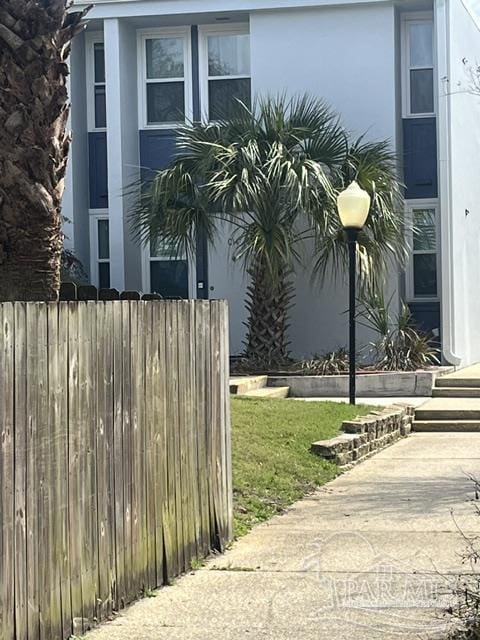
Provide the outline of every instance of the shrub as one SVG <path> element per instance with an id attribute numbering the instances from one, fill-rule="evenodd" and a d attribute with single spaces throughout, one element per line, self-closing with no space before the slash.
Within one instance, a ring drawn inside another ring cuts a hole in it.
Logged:
<path id="1" fill-rule="evenodd" d="M 453 589 L 455 595 L 458 603 L 448 611 L 455 622 L 455 631 L 448 637 L 457 640 L 480 640 L 480 576 L 477 568 L 480 561 L 480 540 L 478 536 L 472 537 L 460 532 L 464 537 L 466 544 L 466 550 L 462 556 L 462 563 L 468 566 L 468 571 L 459 577 Z M 475 488 L 475 501 L 479 501 L 480 491 L 480 481 L 472 477 Z M 480 509 L 477 502 L 475 506 L 476 514 L 480 517 Z"/>
<path id="2" fill-rule="evenodd" d="M 430 366 L 439 363 L 438 355 L 439 351 L 435 345 L 433 336 L 422 331 L 415 326 L 409 307 L 402 302 L 399 313 L 393 319 L 390 310 L 392 297 L 386 304 L 382 295 L 374 295 L 363 302 L 363 308 L 359 314 L 362 324 L 380 335 L 379 339 L 370 343 L 369 347 L 373 352 L 373 357 L 378 369 L 386 371 L 412 371 Z"/>
<path id="3" fill-rule="evenodd" d="M 336 350 L 320 355 L 314 355 L 312 359 L 299 362 L 300 369 L 297 373 L 304 375 L 336 375 L 348 372 L 349 366 L 349 351 L 343 347 Z"/>

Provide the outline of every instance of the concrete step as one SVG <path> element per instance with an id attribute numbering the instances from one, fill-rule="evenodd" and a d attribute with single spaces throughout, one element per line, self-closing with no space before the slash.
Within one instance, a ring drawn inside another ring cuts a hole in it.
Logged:
<path id="1" fill-rule="evenodd" d="M 256 376 L 234 376 L 230 378 L 229 386 L 230 386 L 230 394 L 244 394 L 252 390 L 259 389 L 266 387 L 268 377 L 265 375 L 258 375 Z"/>
<path id="2" fill-rule="evenodd" d="M 438 376 L 435 381 L 435 387 L 480 387 L 480 364 L 476 364 L 460 369 L 453 372 Z"/>
<path id="3" fill-rule="evenodd" d="M 432 390 L 432 397 L 446 397 L 467 398 L 471 397 L 480 398 L 480 387 L 434 387 Z"/>
<path id="4" fill-rule="evenodd" d="M 436 387 L 447 387 L 451 388 L 454 387 L 458 388 L 465 387 L 469 388 L 480 387 L 480 378 L 459 377 L 455 377 L 450 375 L 436 377 L 435 384 Z"/>
<path id="5" fill-rule="evenodd" d="M 418 432 L 480 432 L 480 421 L 474 420 L 425 420 L 427 421 L 419 420 L 415 420 L 412 424 L 413 431 Z"/>
<path id="6" fill-rule="evenodd" d="M 289 393 L 289 387 L 264 387 L 266 388 L 253 389 L 242 394 L 237 394 L 242 397 L 263 398 L 284 398 L 288 397 Z"/>
<path id="7" fill-rule="evenodd" d="M 419 407 L 415 411 L 415 419 L 421 421 L 431 420 L 434 421 L 461 421 L 480 420 L 480 398 L 434 398 Z"/>

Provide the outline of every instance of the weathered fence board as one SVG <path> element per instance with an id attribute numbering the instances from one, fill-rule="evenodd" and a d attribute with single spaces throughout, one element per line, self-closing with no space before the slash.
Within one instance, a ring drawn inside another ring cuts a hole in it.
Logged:
<path id="1" fill-rule="evenodd" d="M 2 307 L 2 326 L 0 354 L 0 389 L 11 390 L 4 397 L 0 408 L 1 414 L 1 424 L 0 431 L 1 435 L 0 486 L 0 505 L 2 517 L 2 525 L 0 529 L 2 535 L 1 544 L 1 558 L 0 569 L 2 573 L 0 613 L 2 617 L 2 629 L 6 638 L 13 637 L 15 620 L 14 579 L 14 437 L 14 311 L 12 303 L 5 303 Z"/>
<path id="2" fill-rule="evenodd" d="M 83 301 L 52 303 L 0 303 L 0 639 L 5 640 L 62 640 L 81 633 L 144 593 L 172 579 L 213 548 L 222 549 L 231 536 L 232 501 L 229 434 L 227 324 L 226 303 L 219 301 Z"/>

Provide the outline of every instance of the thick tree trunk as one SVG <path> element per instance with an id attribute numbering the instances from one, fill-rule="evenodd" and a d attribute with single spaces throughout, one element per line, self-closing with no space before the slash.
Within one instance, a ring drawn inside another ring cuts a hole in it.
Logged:
<path id="1" fill-rule="evenodd" d="M 246 305 L 248 313 L 246 347 L 246 356 L 250 359 L 255 360 L 266 366 L 278 365 L 286 361 L 289 356 L 287 330 L 288 332 L 288 315 L 293 296 L 293 288 L 288 278 L 289 273 L 286 268 L 274 282 L 267 267 L 260 262 L 249 270 L 251 282 L 247 290 L 247 296 Z"/>
<path id="2" fill-rule="evenodd" d="M 53 300 L 57 297 L 60 284 L 60 262 L 63 239 L 61 227 L 61 202 L 69 143 L 66 127 L 69 109 L 66 82 L 68 71 L 67 60 L 70 50 L 71 40 L 79 26 L 82 13 L 66 14 L 66 0 L 3 0 L 0 4 L 0 300 Z"/>

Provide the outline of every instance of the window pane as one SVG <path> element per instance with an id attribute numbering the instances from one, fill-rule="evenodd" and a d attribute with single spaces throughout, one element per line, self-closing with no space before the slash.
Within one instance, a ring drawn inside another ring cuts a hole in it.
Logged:
<path id="1" fill-rule="evenodd" d="M 177 258 L 176 257 L 174 248 L 169 245 L 166 241 L 150 241 L 150 256 L 158 258 L 165 257 L 173 260 Z"/>
<path id="2" fill-rule="evenodd" d="M 236 35 L 212 36 L 208 37 L 208 71 L 210 76 L 250 75 L 250 59 L 249 34 L 240 34 Z"/>
<path id="3" fill-rule="evenodd" d="M 151 79 L 170 78 L 178 78 L 184 76 L 184 42 L 183 38 L 160 38 L 146 40 L 147 78 Z"/>
<path id="4" fill-rule="evenodd" d="M 164 260 L 160 261 L 152 261 L 150 264 L 151 288 L 151 293 L 157 293 L 168 298 L 188 298 L 188 268 L 187 261 L 183 260 L 171 261 Z"/>
<path id="5" fill-rule="evenodd" d="M 105 83 L 105 68 L 104 47 L 104 43 L 94 43 L 94 81 L 97 83 Z"/>
<path id="6" fill-rule="evenodd" d="M 414 223 L 415 229 L 413 247 L 416 250 L 436 250 L 436 230 L 435 209 L 415 209 L 413 213 L 414 215 Z"/>
<path id="7" fill-rule="evenodd" d="M 171 82 L 169 83 L 151 83 L 147 84 L 147 117 L 148 123 L 159 123 L 180 122 L 185 119 L 185 107 L 184 86 L 184 82 Z"/>
<path id="8" fill-rule="evenodd" d="M 239 112 L 242 108 L 238 101 L 239 100 L 250 107 L 251 99 L 251 84 L 250 79 L 230 79 L 228 80 L 209 80 L 209 120 L 216 120 L 233 115 Z"/>
<path id="9" fill-rule="evenodd" d="M 414 278 L 414 296 L 436 297 L 437 293 L 437 283 L 436 260 L 436 254 L 418 254 L 413 256 Z"/>
<path id="10" fill-rule="evenodd" d="M 107 262 L 99 263 L 99 288 L 110 288 L 110 264 Z"/>
<path id="11" fill-rule="evenodd" d="M 105 219 L 99 219 L 98 222 L 98 259 L 109 259 L 109 221 Z"/>
<path id="12" fill-rule="evenodd" d="M 94 93 L 95 102 L 94 106 L 95 110 L 95 128 L 102 128 L 106 127 L 106 101 L 105 86 L 95 86 Z"/>
<path id="13" fill-rule="evenodd" d="M 423 69 L 419 70 L 410 70 L 410 92 L 411 114 L 434 113 L 433 69 L 432 69 Z"/>
<path id="14" fill-rule="evenodd" d="M 430 22 L 424 22 L 416 24 L 410 24 L 410 67 L 433 67 L 433 24 Z"/>

